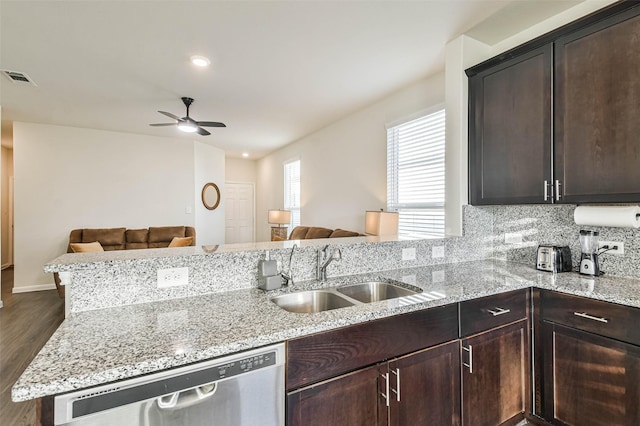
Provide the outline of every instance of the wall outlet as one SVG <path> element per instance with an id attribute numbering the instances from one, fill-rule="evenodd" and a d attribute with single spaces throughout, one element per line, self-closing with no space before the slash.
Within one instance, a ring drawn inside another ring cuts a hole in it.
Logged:
<path id="1" fill-rule="evenodd" d="M 402 249 L 402 260 L 405 261 L 415 260 L 416 258 L 416 249 L 414 248 L 406 248 Z"/>
<path id="2" fill-rule="evenodd" d="M 180 267 L 182 268 L 177 268 L 157 269 L 157 288 L 164 288 L 178 286 L 183 286 L 188 284 L 188 267 Z"/>
<path id="3" fill-rule="evenodd" d="M 518 244 L 522 243 L 523 237 L 521 233 L 505 233 L 504 240 L 505 244 Z"/>
<path id="4" fill-rule="evenodd" d="M 432 282 L 435 283 L 439 283 L 444 282 L 445 278 L 445 271 L 443 270 L 432 271 Z"/>
<path id="5" fill-rule="evenodd" d="M 599 241 L 598 243 L 599 251 L 603 251 L 603 254 L 607 254 L 624 255 L 624 243 L 616 241 Z M 611 249 L 615 246 L 617 246 L 617 249 Z M 608 247 L 608 249 L 604 247 Z"/>
<path id="6" fill-rule="evenodd" d="M 444 258 L 445 256 L 445 247 L 443 246 L 435 246 L 433 247 L 432 248 L 432 258 Z"/>

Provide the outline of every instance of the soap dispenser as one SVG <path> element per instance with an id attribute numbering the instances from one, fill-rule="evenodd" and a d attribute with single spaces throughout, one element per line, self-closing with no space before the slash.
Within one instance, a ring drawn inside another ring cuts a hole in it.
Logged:
<path id="1" fill-rule="evenodd" d="M 264 290 L 273 290 L 281 287 L 282 283 L 282 278 L 277 269 L 277 263 L 275 260 L 271 260 L 269 251 L 267 251 L 265 259 L 258 261 L 258 287 Z"/>

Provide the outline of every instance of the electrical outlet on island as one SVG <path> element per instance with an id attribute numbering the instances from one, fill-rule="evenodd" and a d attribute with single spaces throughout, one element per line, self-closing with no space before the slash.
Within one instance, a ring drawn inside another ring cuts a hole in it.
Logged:
<path id="1" fill-rule="evenodd" d="M 183 286 L 188 284 L 188 267 L 182 267 L 176 268 L 157 269 L 157 288 L 164 288 L 178 286 Z"/>

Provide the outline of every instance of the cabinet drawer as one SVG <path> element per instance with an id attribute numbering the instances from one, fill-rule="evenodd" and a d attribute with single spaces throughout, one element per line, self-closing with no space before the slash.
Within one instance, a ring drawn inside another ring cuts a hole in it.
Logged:
<path id="1" fill-rule="evenodd" d="M 591 299 L 579 296 L 568 295 L 552 291 L 542 291 L 542 315 L 544 320 L 556 323 L 634 344 L 640 346 L 640 309 L 620 305 L 608 302 Z"/>
<path id="2" fill-rule="evenodd" d="M 463 337 L 476 333 L 491 329 L 518 320 L 527 318 L 527 313 L 528 289 L 522 289 L 509 292 L 467 301 L 460 303 L 460 335 Z"/>
<path id="3" fill-rule="evenodd" d="M 388 359 L 456 339 L 458 318 L 457 305 L 454 304 L 382 319 L 290 340 L 287 344 L 287 357 L 286 384 L 287 390 L 293 389 L 329 378 Z"/>

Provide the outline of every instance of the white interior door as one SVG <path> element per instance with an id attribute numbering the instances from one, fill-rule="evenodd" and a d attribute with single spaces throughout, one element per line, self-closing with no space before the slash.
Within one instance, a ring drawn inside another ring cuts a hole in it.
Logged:
<path id="1" fill-rule="evenodd" d="M 225 220 L 226 224 L 225 239 L 225 244 L 244 243 L 255 242 L 255 206 L 254 183 L 243 183 L 227 182 L 225 185 L 226 192 L 225 205 Z"/>

